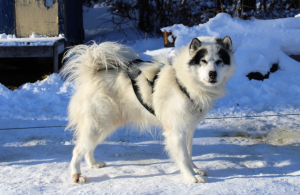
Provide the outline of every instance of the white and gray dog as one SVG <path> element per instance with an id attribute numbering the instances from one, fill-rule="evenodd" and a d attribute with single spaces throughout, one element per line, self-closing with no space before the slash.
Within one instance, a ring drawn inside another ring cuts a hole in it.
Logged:
<path id="1" fill-rule="evenodd" d="M 225 95 L 224 87 L 227 81 L 234 73 L 236 66 L 232 50 L 231 38 L 227 36 L 222 39 L 211 37 L 202 37 L 194 38 L 189 45 L 181 48 L 172 60 L 167 57 L 160 57 L 151 62 L 147 62 L 137 59 L 138 55 L 131 48 L 112 42 L 106 42 L 99 44 L 75 46 L 65 54 L 66 63 L 61 73 L 70 81 L 75 82 L 75 92 L 71 99 L 69 106 L 69 123 L 68 127 L 75 130 L 76 143 L 70 165 L 72 181 L 76 183 L 85 183 L 87 179 L 81 172 L 80 166 L 83 156 L 90 168 L 100 168 L 105 166 L 104 162 L 95 161 L 93 153 L 97 145 L 118 128 L 127 124 L 135 128 L 146 129 L 150 126 L 163 127 L 165 148 L 171 158 L 177 165 L 187 181 L 193 183 L 201 183 L 206 182 L 205 175 L 207 175 L 206 171 L 196 167 L 192 160 L 192 141 L 195 127 L 204 117 L 213 104 L 214 100 Z"/>

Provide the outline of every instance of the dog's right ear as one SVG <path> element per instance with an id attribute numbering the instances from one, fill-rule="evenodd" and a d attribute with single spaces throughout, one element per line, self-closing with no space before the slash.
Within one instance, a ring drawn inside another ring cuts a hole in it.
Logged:
<path id="1" fill-rule="evenodd" d="M 201 41 L 199 39 L 195 38 L 191 41 L 189 48 L 189 52 L 191 56 L 193 54 L 200 48 L 201 44 Z"/>

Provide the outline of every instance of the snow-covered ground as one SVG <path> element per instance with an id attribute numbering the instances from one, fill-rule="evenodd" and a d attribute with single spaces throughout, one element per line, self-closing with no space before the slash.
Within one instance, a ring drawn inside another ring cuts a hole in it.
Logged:
<path id="1" fill-rule="evenodd" d="M 125 42 L 140 53 L 142 59 L 148 60 L 151 56 L 162 55 L 173 56 L 175 50 L 186 44 L 193 38 L 201 35 L 222 37 L 228 34 L 232 39 L 238 67 L 235 76 L 228 82 L 228 95 L 217 101 L 207 120 L 199 124 L 195 133 L 193 153 L 195 164 L 209 171 L 208 184 L 190 184 L 183 181 L 178 169 L 169 159 L 164 151 L 163 138 L 159 132 L 142 134 L 130 131 L 130 127 L 117 132 L 96 149 L 95 158 L 107 162 L 107 167 L 100 169 L 88 169 L 84 162 L 81 170 L 88 178 L 88 183 L 80 185 L 71 183 L 68 166 L 74 144 L 71 132 L 65 131 L 63 126 L 67 124 L 67 107 L 74 84 L 63 81 L 56 73 L 44 80 L 34 83 L 28 83 L 13 92 L 0 84 L 0 194 L 300 194 L 300 122 L 299 118 L 300 110 L 300 63 L 289 58 L 288 54 L 300 54 L 300 17 L 267 21 L 246 21 L 230 18 L 224 14 L 220 14 L 207 23 L 191 28 L 175 25 L 164 30 L 171 30 L 176 37 L 175 48 L 164 48 L 162 38 L 157 38 Z M 279 70 L 263 81 L 250 80 L 245 76 L 251 72 L 267 73 L 273 64 L 278 64 Z M 118 41 L 124 38 L 118 33 L 114 38 L 111 31 L 109 36 Z M 85 15 L 87 20 L 98 16 L 90 9 L 91 16 Z M 44 128 L 10 129 L 23 127 L 46 127 Z M 89 36 L 93 37 L 93 32 L 89 31 Z M 245 117 L 247 116 L 263 116 L 261 117 Z"/>
<path id="2" fill-rule="evenodd" d="M 1 33 L 0 31 L 0 46 L 21 46 L 19 45 L 26 46 L 32 46 L 49 45 L 53 45 L 55 41 L 57 41 L 63 38 L 63 35 L 59 35 L 58 37 L 54 37 L 42 36 L 35 33 L 31 33 L 33 34 L 29 37 L 27 38 L 18 38 L 14 35 L 6 35 L 5 33 Z"/>

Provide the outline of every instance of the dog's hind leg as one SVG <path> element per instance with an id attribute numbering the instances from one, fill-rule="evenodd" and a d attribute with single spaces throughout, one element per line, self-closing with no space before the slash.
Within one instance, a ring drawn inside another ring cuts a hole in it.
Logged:
<path id="1" fill-rule="evenodd" d="M 86 163 L 90 165 L 90 163 L 95 161 L 94 159 L 93 152 L 97 145 L 97 133 L 95 133 L 90 125 L 82 125 L 82 127 L 84 131 L 79 132 L 77 142 L 75 147 L 73 151 L 73 156 L 70 165 L 72 181 L 74 183 L 84 183 L 87 181 L 87 177 L 81 174 L 81 170 L 80 168 L 81 162 L 83 158 L 86 154 L 89 158 Z M 89 124 L 90 121 L 86 120 L 84 124 Z"/>
<path id="2" fill-rule="evenodd" d="M 206 180 L 203 176 L 196 173 L 195 172 L 192 167 L 191 164 L 190 160 L 190 156 L 187 149 L 187 133 L 183 131 L 170 131 L 169 129 L 165 129 L 164 135 L 165 137 L 166 150 L 167 150 L 170 156 L 175 162 L 184 176 L 187 181 L 191 183 L 202 183 L 206 182 Z"/>
<path id="3" fill-rule="evenodd" d="M 100 161 L 96 161 L 94 157 L 94 151 L 96 147 L 95 145 L 95 147 L 85 154 L 85 160 L 89 167 L 92 168 L 101 168 L 106 166 L 106 164 L 104 162 Z"/>
<path id="4" fill-rule="evenodd" d="M 90 168 L 101 168 L 105 166 L 106 165 L 104 162 L 100 161 L 97 162 L 94 157 L 94 151 L 97 145 L 100 143 L 115 130 L 118 128 L 103 128 L 106 130 L 102 132 L 101 131 L 92 133 L 92 131 L 87 135 L 86 133 L 85 136 L 79 137 L 78 141 L 73 151 L 73 156 L 70 165 L 71 170 L 72 180 L 75 183 L 84 183 L 87 181 L 87 177 L 81 174 L 80 165 L 83 157 L 85 157 L 86 162 Z"/>
<path id="5" fill-rule="evenodd" d="M 85 154 L 85 160 L 89 167 L 92 168 L 101 168 L 106 166 L 106 163 L 101 161 L 96 161 L 94 157 L 94 151 L 97 145 L 101 143 L 103 141 L 112 133 L 117 129 L 117 127 L 113 128 L 112 127 L 108 128 L 105 128 L 105 131 L 101 131 L 97 137 L 98 137 L 96 144 L 92 145 L 92 146 L 89 151 Z"/>
<path id="6" fill-rule="evenodd" d="M 187 134 L 187 148 L 189 155 L 190 163 L 194 171 L 199 174 L 203 176 L 207 176 L 207 171 L 203 169 L 197 168 L 197 166 L 193 163 L 192 158 L 192 150 L 194 131 L 195 131 L 194 129 L 190 129 Z"/>

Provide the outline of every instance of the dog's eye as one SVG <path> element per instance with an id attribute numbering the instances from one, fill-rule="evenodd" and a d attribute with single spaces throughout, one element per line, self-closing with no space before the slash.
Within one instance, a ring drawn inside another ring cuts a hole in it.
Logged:
<path id="1" fill-rule="evenodd" d="M 202 63 L 207 64 L 207 61 L 205 60 L 201 60 Z"/>
<path id="2" fill-rule="evenodd" d="M 223 62 L 221 61 L 223 60 L 217 60 L 216 63 L 217 65 Z"/>

